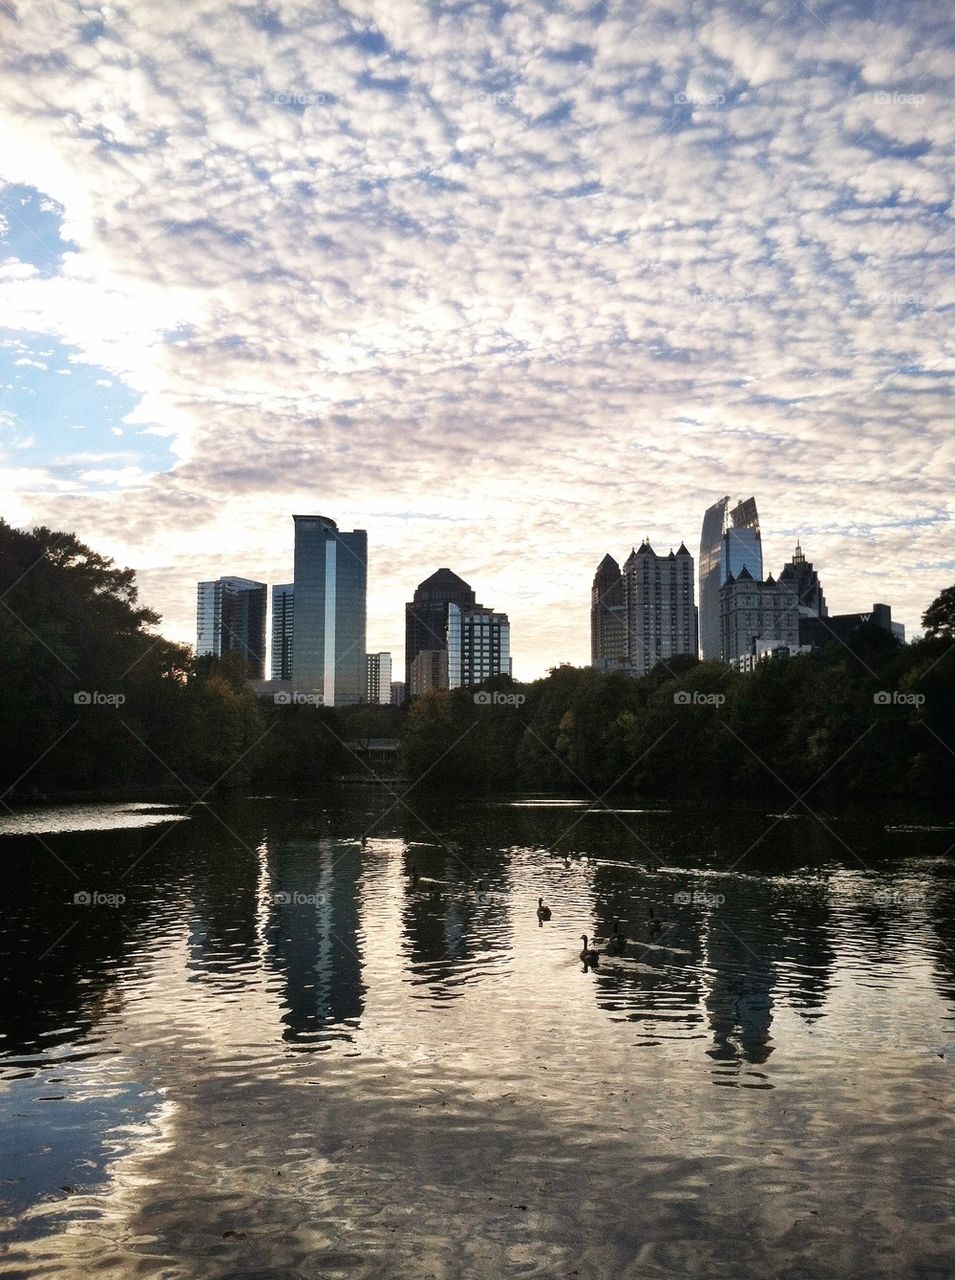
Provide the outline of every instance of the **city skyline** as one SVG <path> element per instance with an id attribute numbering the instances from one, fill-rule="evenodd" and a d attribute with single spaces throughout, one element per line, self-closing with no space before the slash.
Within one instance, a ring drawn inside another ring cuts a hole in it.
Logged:
<path id="1" fill-rule="evenodd" d="M 661 6 L 524 5 L 495 17 L 477 7 L 447 20 L 413 5 L 324 14 L 291 7 L 272 23 L 240 4 L 164 16 L 136 6 L 81 24 L 71 6 L 58 1 L 10 26 L 3 58 L 0 279 L 3 298 L 0 508 L 13 525 L 67 528 L 140 574 L 141 596 L 162 614 L 164 635 L 192 639 L 194 581 L 245 566 L 271 584 L 288 580 L 284 510 L 333 509 L 344 527 L 377 530 L 368 615 L 391 620 L 435 562 L 456 564 L 511 613 L 522 677 L 540 675 L 552 661 L 587 661 L 587 616 L 564 608 L 567 575 L 585 585 L 602 555 L 652 527 L 656 545 L 697 547 L 698 514 L 721 492 L 756 493 L 775 521 L 765 560 L 780 565 L 801 534 L 839 608 L 886 597 L 911 636 L 924 609 L 952 576 L 948 322 L 950 71 L 955 59 L 934 10 L 702 6 L 680 16 Z M 367 636 L 372 650 L 396 649 L 390 625 Z M 623 475 L 653 475 L 652 502 Z"/>

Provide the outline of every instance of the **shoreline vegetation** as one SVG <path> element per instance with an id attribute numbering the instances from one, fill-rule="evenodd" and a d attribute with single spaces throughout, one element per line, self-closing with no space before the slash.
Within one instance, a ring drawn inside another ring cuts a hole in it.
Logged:
<path id="1" fill-rule="evenodd" d="M 949 801 L 955 792 L 955 586 L 942 592 L 923 617 L 926 637 L 903 646 L 875 625 L 861 626 L 847 645 L 836 641 L 817 653 L 765 662 L 752 672 L 737 673 L 720 664 L 682 656 L 640 678 L 563 665 L 527 685 L 499 676 L 478 689 L 429 693 L 406 707 L 278 705 L 248 689 L 241 659 L 199 657 L 155 632 L 159 617 L 139 604 L 134 574 L 84 546 L 72 533 L 15 530 L 0 519 L 0 790 L 3 803 L 86 798 L 209 797 L 227 791 L 266 792 L 319 791 L 343 778 L 393 777 L 425 789 L 483 792 L 500 790 L 710 797 L 718 803 L 831 794 Z M 375 739 L 399 740 L 397 758 L 382 766 L 368 749 Z"/>

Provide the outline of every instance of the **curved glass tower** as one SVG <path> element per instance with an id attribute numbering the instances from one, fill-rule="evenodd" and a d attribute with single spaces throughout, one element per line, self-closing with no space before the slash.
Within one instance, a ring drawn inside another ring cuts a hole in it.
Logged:
<path id="1" fill-rule="evenodd" d="M 700 640 L 703 659 L 719 661 L 722 657 L 720 631 L 720 589 L 731 575 L 736 579 L 745 567 L 756 582 L 763 580 L 761 540 L 755 497 L 740 501 L 729 511 L 730 498 L 726 495 L 706 510 L 702 526 L 699 567 L 699 619 Z"/>

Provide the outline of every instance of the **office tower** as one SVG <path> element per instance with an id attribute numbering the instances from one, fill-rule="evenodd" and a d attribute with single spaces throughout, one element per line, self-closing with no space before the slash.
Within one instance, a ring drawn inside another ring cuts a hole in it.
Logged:
<path id="1" fill-rule="evenodd" d="M 477 685 L 498 674 L 511 675 L 510 640 L 509 620 L 506 614 L 493 612 L 481 605 L 449 603 L 447 633 L 448 669 L 448 687 L 452 689 Z"/>
<path id="2" fill-rule="evenodd" d="M 410 679 L 410 697 L 416 697 L 434 690 L 445 690 L 449 689 L 448 674 L 448 649 L 421 650 L 416 654 L 411 666 Z"/>
<path id="3" fill-rule="evenodd" d="M 447 633 L 448 611 L 450 603 L 475 604 L 475 593 L 466 582 L 448 568 L 443 567 L 417 586 L 411 602 L 406 603 L 405 648 L 405 681 L 408 692 L 412 695 L 411 669 L 416 655 L 423 650 L 441 650 L 447 648 Z"/>
<path id="4" fill-rule="evenodd" d="M 281 584 L 272 586 L 271 664 L 271 679 L 276 680 L 290 680 L 292 676 L 292 657 L 294 602 L 293 584 Z"/>
<path id="5" fill-rule="evenodd" d="M 267 597 L 267 584 L 234 576 L 228 576 L 211 581 L 199 582 L 197 590 L 197 655 L 222 656 L 227 653 L 238 653 L 246 663 L 249 679 L 264 679 Z"/>
<path id="6" fill-rule="evenodd" d="M 367 700 L 369 704 L 380 705 L 390 705 L 391 694 L 392 657 L 390 652 L 367 654 Z"/>
<path id="7" fill-rule="evenodd" d="M 699 570 L 699 627 L 702 655 L 705 660 L 719 660 L 721 656 L 720 636 L 721 616 L 720 589 L 730 576 L 737 577 L 745 567 L 753 580 L 762 581 L 763 573 L 761 542 L 758 516 L 754 497 L 741 501 L 730 511 L 728 496 L 721 499 L 706 511 L 702 525 Z"/>
<path id="8" fill-rule="evenodd" d="M 405 702 L 406 694 L 406 684 L 402 681 L 392 681 L 390 688 L 390 702 L 392 706 L 400 706 Z"/>
<path id="9" fill-rule="evenodd" d="M 592 584 L 591 605 L 591 662 L 593 666 L 611 665 L 625 660 L 628 651 L 623 579 L 618 564 L 608 552 L 598 567 Z"/>
<path id="10" fill-rule="evenodd" d="M 781 582 L 792 582 L 796 589 L 799 615 L 803 617 L 826 617 L 828 612 L 822 588 L 818 576 L 811 562 L 807 561 L 798 540 L 792 559 L 785 564 L 779 576 Z"/>
<path id="11" fill-rule="evenodd" d="M 363 530 L 340 532 L 332 519 L 316 515 L 293 515 L 295 531 L 292 677 L 297 687 L 321 693 L 327 706 L 356 704 L 365 700 L 366 654 L 367 533 Z"/>
<path id="12" fill-rule="evenodd" d="M 737 576 L 730 573 L 720 590 L 720 607 L 721 657 L 724 662 L 738 666 L 756 652 L 757 644 L 770 642 L 777 646 L 797 649 L 800 643 L 800 630 L 796 586 L 792 581 L 776 581 L 771 574 L 765 581 L 757 581 L 745 565 Z"/>
<path id="13" fill-rule="evenodd" d="M 694 561 L 683 543 L 678 550 L 665 556 L 657 555 L 646 539 L 624 562 L 622 577 L 622 594 L 626 633 L 628 666 L 635 674 L 645 675 L 659 663 L 680 655 L 696 655 L 698 651 L 697 618 L 694 596 Z"/>
<path id="14" fill-rule="evenodd" d="M 829 644 L 847 644 L 858 629 L 866 624 L 875 624 L 900 642 L 904 642 L 904 626 L 892 621 L 890 606 L 884 603 L 874 603 L 870 611 L 821 617 L 811 616 L 800 617 L 800 643 L 819 649 Z"/>

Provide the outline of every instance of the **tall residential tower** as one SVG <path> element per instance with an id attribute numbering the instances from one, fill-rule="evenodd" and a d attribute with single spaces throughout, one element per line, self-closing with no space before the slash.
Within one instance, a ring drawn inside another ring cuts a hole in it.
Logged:
<path id="1" fill-rule="evenodd" d="M 197 589 L 197 655 L 222 656 L 227 653 L 237 653 L 245 662 L 250 679 L 264 679 L 267 599 L 267 584 L 234 576 L 228 576 L 211 581 L 199 582 Z"/>

